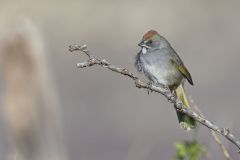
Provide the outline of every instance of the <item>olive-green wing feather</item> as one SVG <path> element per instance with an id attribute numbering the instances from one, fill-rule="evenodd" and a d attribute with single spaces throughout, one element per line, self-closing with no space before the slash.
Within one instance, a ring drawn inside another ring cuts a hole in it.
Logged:
<path id="1" fill-rule="evenodd" d="M 179 64 L 175 61 L 173 60 L 170 61 L 176 66 L 179 71 L 188 81 L 191 85 L 193 85 L 193 81 L 191 76 L 189 72 L 186 67 L 185 67 L 183 63 Z"/>
<path id="2" fill-rule="evenodd" d="M 180 65 L 179 67 L 178 65 L 178 69 L 182 75 L 186 78 L 191 85 L 193 85 L 192 77 L 191 76 L 189 72 L 185 66 L 184 65 Z"/>

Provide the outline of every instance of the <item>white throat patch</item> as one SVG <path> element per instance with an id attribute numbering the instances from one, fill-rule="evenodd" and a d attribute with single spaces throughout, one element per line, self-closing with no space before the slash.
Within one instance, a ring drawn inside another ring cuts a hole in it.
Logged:
<path id="1" fill-rule="evenodd" d="M 141 50 L 143 54 L 146 54 L 147 52 L 147 48 L 143 47 L 142 46 L 142 50 Z"/>

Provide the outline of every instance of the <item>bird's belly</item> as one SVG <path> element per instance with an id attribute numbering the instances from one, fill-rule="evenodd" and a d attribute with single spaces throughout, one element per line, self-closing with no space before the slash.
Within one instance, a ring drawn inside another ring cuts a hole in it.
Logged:
<path id="1" fill-rule="evenodd" d="M 148 64 L 145 66 L 145 70 L 147 73 L 147 77 L 148 75 L 149 79 L 155 83 L 158 83 L 167 86 L 177 85 L 181 83 L 182 79 L 183 79 L 181 75 L 177 69 L 173 66 L 169 64 L 164 64 L 152 65 Z"/>

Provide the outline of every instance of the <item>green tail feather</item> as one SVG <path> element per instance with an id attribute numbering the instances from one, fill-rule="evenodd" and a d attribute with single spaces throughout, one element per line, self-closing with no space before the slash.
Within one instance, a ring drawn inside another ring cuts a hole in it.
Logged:
<path id="1" fill-rule="evenodd" d="M 178 118 L 181 128 L 182 128 L 186 130 L 190 130 L 196 127 L 196 121 L 191 117 L 190 117 L 187 115 L 181 112 L 178 112 L 177 110 L 177 114 Z M 176 92 L 175 90 L 177 96 L 183 103 L 185 107 L 190 108 L 190 105 L 186 95 L 184 91 L 183 85 L 181 84 L 176 90 Z"/>

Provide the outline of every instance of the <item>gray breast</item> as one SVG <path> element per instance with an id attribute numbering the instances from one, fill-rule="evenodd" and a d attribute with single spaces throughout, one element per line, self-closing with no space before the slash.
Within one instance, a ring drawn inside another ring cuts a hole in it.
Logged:
<path id="1" fill-rule="evenodd" d="M 142 69 L 145 75 L 155 84 L 161 84 L 167 86 L 175 85 L 179 85 L 181 82 L 183 78 L 179 71 L 177 69 L 170 61 L 171 57 L 172 58 L 170 54 L 169 54 L 164 50 L 156 50 L 149 53 L 144 54 L 140 54 L 139 59 L 140 57 L 140 62 L 142 65 L 143 66 Z"/>

